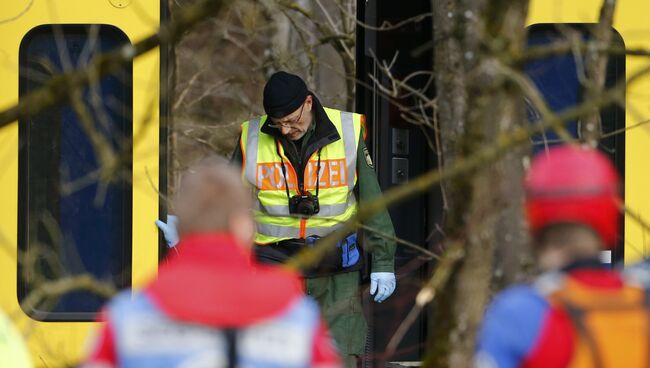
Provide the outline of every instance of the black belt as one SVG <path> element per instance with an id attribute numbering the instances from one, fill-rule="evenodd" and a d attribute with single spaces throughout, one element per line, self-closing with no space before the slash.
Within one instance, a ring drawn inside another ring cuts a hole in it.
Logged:
<path id="1" fill-rule="evenodd" d="M 254 253 L 258 262 L 268 264 L 282 264 L 292 257 L 307 246 L 307 239 L 288 239 L 264 245 L 256 245 L 254 248 Z M 309 278 L 313 277 L 326 276 L 341 273 L 355 271 L 361 269 L 363 265 L 362 261 L 363 257 L 360 257 L 359 261 L 354 265 L 347 267 L 342 267 L 342 255 L 341 248 L 337 247 L 335 250 L 331 250 L 326 253 L 317 265 L 302 270 L 303 276 Z"/>

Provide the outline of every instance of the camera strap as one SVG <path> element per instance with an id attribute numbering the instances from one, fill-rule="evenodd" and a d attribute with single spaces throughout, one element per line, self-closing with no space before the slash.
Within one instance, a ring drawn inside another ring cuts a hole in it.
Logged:
<path id="1" fill-rule="evenodd" d="M 290 194 L 287 177 L 286 172 L 286 168 L 281 154 L 279 149 L 280 145 L 280 144 L 276 139 L 276 152 L 278 155 L 280 159 L 281 164 L 281 168 L 283 175 L 285 186 L 287 198 L 291 198 Z"/>
<path id="2" fill-rule="evenodd" d="M 276 152 L 280 158 L 281 168 L 284 180 L 287 197 L 289 199 L 291 198 L 286 172 L 286 167 L 282 156 L 279 149 L 280 145 L 276 139 Z M 315 196 L 318 197 L 319 191 L 319 177 L 321 166 L 321 155 L 322 147 L 318 149 L 317 158 L 316 184 Z M 300 178 L 296 178 L 299 186 L 299 194 L 303 195 L 304 191 L 304 182 L 301 181 Z"/>
<path id="3" fill-rule="evenodd" d="M 319 178 L 321 166 L 321 154 L 322 146 L 318 151 L 317 171 L 316 172 L 316 189 L 315 196 L 318 197 L 319 193 Z"/>

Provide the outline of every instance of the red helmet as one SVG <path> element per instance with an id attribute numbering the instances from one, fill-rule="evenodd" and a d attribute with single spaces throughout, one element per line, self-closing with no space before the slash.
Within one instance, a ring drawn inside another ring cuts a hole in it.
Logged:
<path id="1" fill-rule="evenodd" d="M 532 233 L 536 235 L 546 226 L 559 223 L 577 223 L 587 225 L 599 234 L 609 250 L 616 245 L 619 227 L 619 177 L 613 165 L 605 155 L 596 150 L 564 145 L 551 148 L 547 153 L 541 153 L 534 159 L 525 180 L 527 216 Z"/>

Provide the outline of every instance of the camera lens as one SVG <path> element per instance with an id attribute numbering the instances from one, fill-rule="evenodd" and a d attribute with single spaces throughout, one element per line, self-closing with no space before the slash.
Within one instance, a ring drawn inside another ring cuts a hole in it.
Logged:
<path id="1" fill-rule="evenodd" d="M 299 202 L 297 207 L 298 213 L 308 216 L 313 215 L 314 213 L 314 205 L 312 201 L 310 200 L 303 200 Z"/>

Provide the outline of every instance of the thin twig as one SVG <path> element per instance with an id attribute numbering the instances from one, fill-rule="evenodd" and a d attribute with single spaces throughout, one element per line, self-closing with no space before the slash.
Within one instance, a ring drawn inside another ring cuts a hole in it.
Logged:
<path id="1" fill-rule="evenodd" d="M 175 41 L 187 30 L 199 22 L 217 13 L 224 5 L 233 0 L 203 0 L 193 6 L 186 8 L 176 14 L 173 21 L 161 27 L 158 32 L 133 45 L 127 44 L 111 52 L 99 55 L 85 68 L 71 71 L 60 75 L 56 75 L 50 80 L 44 86 L 20 98 L 18 104 L 0 112 L 0 128 L 15 121 L 38 113 L 55 104 L 69 99 L 74 91 L 88 84 L 92 76 L 103 76 L 118 69 L 135 58 L 156 47 L 163 43 Z"/>
<path id="2" fill-rule="evenodd" d="M 503 75 L 515 83 L 516 86 L 520 89 L 533 105 L 540 113 L 543 120 L 553 120 L 558 119 L 556 115 L 547 104 L 543 96 L 530 79 L 523 74 L 500 63 L 498 65 Z M 571 143 L 575 140 L 574 139 L 563 125 L 556 127 L 556 131 L 559 137 L 566 142 Z M 546 137 L 545 133 L 541 134 Z"/>
<path id="3" fill-rule="evenodd" d="M 391 235 L 385 233 L 375 228 L 362 224 L 358 227 L 364 230 L 375 234 L 382 238 L 401 244 L 407 247 L 422 253 L 429 257 L 428 259 L 434 259 L 439 260 L 441 257 L 425 248 L 401 238 Z"/>
<path id="4" fill-rule="evenodd" d="M 607 63 L 609 58 L 608 55 L 600 53 L 596 48 L 588 48 L 585 57 L 585 67 L 586 83 L 584 87 L 585 100 L 591 99 L 593 95 L 598 94 L 605 87 L 606 71 Z M 602 45 L 606 46 L 610 44 L 613 33 L 612 27 L 614 14 L 616 7 L 617 0 L 603 0 L 598 24 L 595 27 L 593 34 L 594 42 L 590 45 Z M 600 112 L 600 108 L 595 108 L 583 116 L 581 120 L 581 137 L 587 145 L 595 148 L 602 132 L 602 128 Z"/>
<path id="5" fill-rule="evenodd" d="M 456 263 L 464 257 L 464 248 L 460 242 L 455 242 L 448 247 L 437 266 L 435 271 L 424 286 L 417 294 L 414 305 L 407 316 L 402 322 L 389 341 L 386 350 L 386 355 L 393 355 L 397 347 L 402 340 L 408 330 L 415 321 L 425 306 L 434 300 L 437 292 L 446 285 Z"/>
<path id="6" fill-rule="evenodd" d="M 43 282 L 36 288 L 31 291 L 27 297 L 22 300 L 21 304 L 22 310 L 30 311 L 34 310 L 42 301 L 53 297 L 57 297 L 73 291 L 82 290 L 86 290 L 97 295 L 107 298 L 113 297 L 117 290 L 113 284 L 99 281 L 93 276 L 89 274 L 81 274 L 79 275 L 62 277 L 56 280 Z"/>

